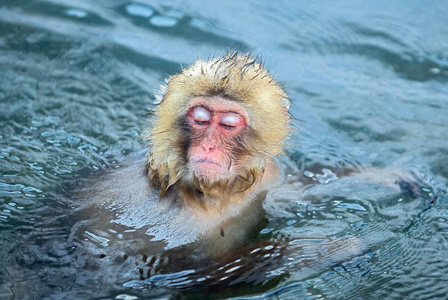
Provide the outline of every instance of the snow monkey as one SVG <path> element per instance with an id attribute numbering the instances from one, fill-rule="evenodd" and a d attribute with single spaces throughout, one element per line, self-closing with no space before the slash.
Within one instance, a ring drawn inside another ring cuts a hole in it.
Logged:
<path id="1" fill-rule="evenodd" d="M 280 172 L 275 158 L 282 154 L 284 143 L 290 133 L 289 102 L 287 94 L 257 60 L 248 55 L 233 53 L 208 60 L 198 60 L 179 74 L 170 77 L 162 88 L 148 131 L 144 137 L 149 143 L 150 148 L 144 160 L 138 160 L 114 173 L 108 179 L 95 185 L 88 196 L 94 202 L 100 202 L 116 215 L 112 222 L 136 228 L 146 228 L 149 241 L 163 241 L 164 249 L 192 243 L 201 244 L 201 255 L 218 256 L 245 243 L 263 219 L 262 201 L 267 187 L 275 182 Z"/>
<path id="2" fill-rule="evenodd" d="M 147 165 L 149 182 L 160 191 L 161 202 L 167 198 L 188 210 L 200 224 L 215 224 L 215 235 L 218 231 L 221 237 L 235 238 L 226 229 L 229 219 L 242 213 L 255 199 L 258 193 L 278 177 L 278 167 L 273 158 L 281 154 L 284 143 L 290 132 L 288 111 L 289 103 L 288 96 L 263 66 L 250 56 L 234 53 L 206 61 L 199 60 L 179 74 L 170 78 L 166 87 L 162 87 L 160 103 L 156 108 L 147 139 L 150 143 Z M 243 228 L 238 227 L 238 236 L 242 237 Z M 209 232 L 214 226 L 207 226 Z"/>
<path id="3" fill-rule="evenodd" d="M 148 138 L 151 148 L 148 154 L 148 174 L 150 182 L 159 189 L 162 198 L 173 194 L 182 205 L 190 207 L 198 214 L 207 214 L 215 218 L 224 215 L 235 206 L 247 206 L 265 184 L 276 176 L 277 168 L 273 158 L 281 154 L 285 139 L 289 135 L 288 96 L 269 74 L 254 58 L 232 54 L 208 61 L 199 61 L 179 74 L 170 78 L 155 113 Z"/>

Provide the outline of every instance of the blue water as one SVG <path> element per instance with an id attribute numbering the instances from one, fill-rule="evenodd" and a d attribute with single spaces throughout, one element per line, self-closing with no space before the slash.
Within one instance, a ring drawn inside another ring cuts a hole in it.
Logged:
<path id="1" fill-rule="evenodd" d="M 223 1 L 219 2 L 189 1 L 16 1 L 0 1 L 0 298 L 110 298 L 123 299 L 176 296 L 282 298 L 425 299 L 446 299 L 448 295 L 448 69 L 448 4 L 440 1 L 376 1 L 369 3 L 354 1 Z M 281 185 L 269 191 L 264 207 L 267 216 L 257 238 L 273 244 L 286 240 L 293 252 L 279 252 L 290 264 L 275 264 L 277 252 L 266 249 L 266 254 L 246 253 L 230 264 L 158 274 L 141 279 L 135 264 L 118 262 L 98 268 L 91 251 L 109 247 L 106 241 L 82 229 L 82 220 L 71 218 L 75 203 L 71 195 L 74 187 L 115 168 L 145 147 L 138 136 L 147 125 L 147 112 L 154 100 L 153 92 L 164 79 L 195 60 L 225 53 L 229 49 L 261 55 L 266 66 L 282 84 L 292 100 L 291 113 L 298 131 L 288 143 L 287 154 L 283 159 L 284 178 Z M 350 175 L 347 170 L 371 168 L 397 170 L 415 178 L 417 191 L 410 194 L 391 186 Z M 343 246 L 335 250 L 335 260 L 319 261 L 318 251 L 334 251 L 321 242 L 342 236 L 354 237 L 362 244 L 353 252 Z M 249 270 L 239 273 L 238 285 L 225 282 L 224 275 L 237 272 L 233 265 Z"/>

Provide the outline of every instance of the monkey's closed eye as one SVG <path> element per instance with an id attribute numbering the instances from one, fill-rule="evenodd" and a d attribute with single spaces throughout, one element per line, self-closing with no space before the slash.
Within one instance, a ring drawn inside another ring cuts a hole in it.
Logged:
<path id="1" fill-rule="evenodd" d="M 221 123 L 219 124 L 227 129 L 232 129 L 237 127 L 232 125 Z"/>
<path id="2" fill-rule="evenodd" d="M 194 120 L 196 124 L 201 125 L 207 125 L 211 122 L 207 121 Z"/>
<path id="3" fill-rule="evenodd" d="M 207 124 L 210 122 L 211 118 L 211 112 L 205 108 L 200 106 L 199 106 L 192 109 L 192 116 L 195 123 L 200 124 Z"/>
<path id="4" fill-rule="evenodd" d="M 227 129 L 233 129 L 237 127 L 242 125 L 244 121 L 242 117 L 239 114 L 231 112 L 227 112 L 229 113 L 225 113 L 221 119 L 219 124 Z"/>

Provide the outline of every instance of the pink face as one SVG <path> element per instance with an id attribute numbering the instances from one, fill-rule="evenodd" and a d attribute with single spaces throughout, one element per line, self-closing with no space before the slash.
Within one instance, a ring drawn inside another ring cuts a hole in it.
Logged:
<path id="1" fill-rule="evenodd" d="M 193 136 L 191 144 L 188 153 L 188 160 L 189 168 L 199 177 L 207 179 L 216 179 L 228 176 L 230 175 L 232 163 L 231 153 L 233 140 L 244 131 L 248 123 L 248 118 L 245 109 L 236 103 L 216 97 L 198 97 L 190 103 L 187 113 L 187 120 Z"/>

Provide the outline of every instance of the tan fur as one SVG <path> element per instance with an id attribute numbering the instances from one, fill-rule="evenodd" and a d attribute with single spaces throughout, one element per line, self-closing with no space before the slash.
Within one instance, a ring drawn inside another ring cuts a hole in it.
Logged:
<path id="1" fill-rule="evenodd" d="M 252 157 L 246 164 L 246 174 L 241 174 L 241 178 L 222 183 L 210 182 L 196 182 L 197 186 L 208 196 L 212 198 L 213 194 L 230 195 L 250 189 L 255 181 L 259 181 L 263 174 L 267 163 L 273 157 L 281 154 L 285 138 L 289 135 L 288 98 L 284 91 L 268 72 L 264 70 L 262 65 L 248 55 L 241 55 L 234 53 L 206 61 L 198 60 L 191 66 L 185 69 L 180 74 L 172 76 L 167 82 L 167 86 L 162 88 L 161 94 L 162 98 L 160 103 L 155 109 L 149 133 L 146 138 L 150 143 L 151 149 L 148 154 L 148 170 L 151 181 L 160 188 L 162 196 L 172 186 L 177 185 L 177 188 L 188 189 L 185 183 L 190 184 L 199 179 L 192 178 L 186 179 L 187 173 L 185 158 L 185 149 L 179 143 L 183 137 L 184 133 L 179 127 L 178 120 L 183 120 L 189 102 L 199 96 L 218 96 L 228 100 L 235 101 L 247 110 L 249 117 L 249 125 L 257 134 L 257 142 L 246 146 Z M 228 189 L 229 184 L 235 188 L 230 191 Z M 245 198 L 243 196 L 234 198 Z"/>

